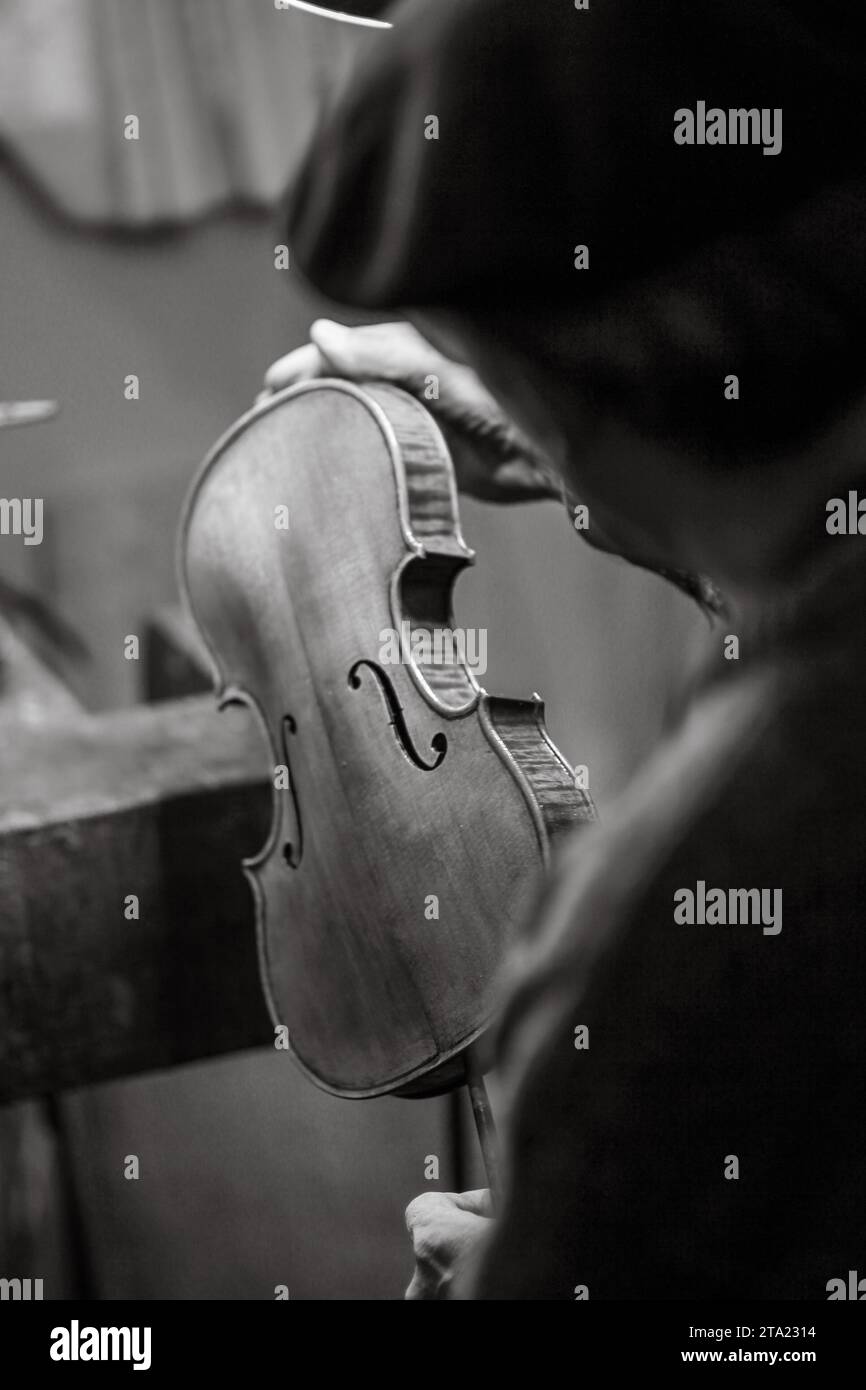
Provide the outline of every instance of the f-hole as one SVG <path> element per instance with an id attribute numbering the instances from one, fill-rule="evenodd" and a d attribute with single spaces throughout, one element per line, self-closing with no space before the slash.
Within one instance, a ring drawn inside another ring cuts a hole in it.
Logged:
<path id="1" fill-rule="evenodd" d="M 282 717 L 281 726 L 282 744 L 285 765 L 288 771 L 289 789 L 292 800 L 297 843 L 287 840 L 282 847 L 282 857 L 289 868 L 296 869 L 300 866 L 303 850 L 303 836 L 301 814 L 294 779 L 291 768 L 291 760 L 289 752 L 289 737 L 295 735 L 297 731 L 296 721 L 292 715 L 288 714 Z"/>
<path id="2" fill-rule="evenodd" d="M 387 707 L 389 719 L 399 746 L 414 765 L 423 771 L 432 771 L 439 767 L 447 751 L 447 739 L 444 733 L 438 731 L 431 740 L 431 751 L 437 755 L 432 763 L 425 761 L 417 750 L 407 727 L 403 709 L 388 677 L 378 665 L 370 660 L 363 659 L 356 662 L 349 671 L 348 682 L 352 689 L 358 690 L 361 686 L 360 668 L 367 667 L 375 677 Z"/>

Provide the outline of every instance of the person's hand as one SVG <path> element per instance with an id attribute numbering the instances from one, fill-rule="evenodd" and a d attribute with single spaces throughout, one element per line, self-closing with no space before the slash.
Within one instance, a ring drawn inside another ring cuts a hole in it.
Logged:
<path id="1" fill-rule="evenodd" d="M 505 414 L 472 369 L 452 361 L 437 350 L 408 322 L 350 327 L 327 320 L 316 320 L 310 328 L 311 342 L 272 363 L 265 376 L 265 393 L 275 392 L 288 386 L 320 377 L 339 377 L 354 381 L 387 381 L 402 388 L 424 403 L 442 429 L 452 454 L 459 490 L 486 501 L 519 502 L 561 495 L 539 451 Z"/>
<path id="2" fill-rule="evenodd" d="M 433 1192 L 423 1194 L 412 1201 L 406 1211 L 406 1222 L 412 1241 L 416 1268 L 404 1298 L 413 1300 L 440 1300 L 449 1298 L 451 1285 L 459 1267 L 490 1228 L 491 1207 L 489 1190 L 483 1189 L 458 1194 Z"/>

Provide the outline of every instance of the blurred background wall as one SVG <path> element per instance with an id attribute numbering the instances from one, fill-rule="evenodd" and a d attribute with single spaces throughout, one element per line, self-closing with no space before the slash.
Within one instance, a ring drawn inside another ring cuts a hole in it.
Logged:
<path id="1" fill-rule="evenodd" d="M 0 48 L 15 60 L 19 101 L 0 100 L 0 137 L 7 156 L 0 170 L 0 398 L 57 397 L 62 411 L 51 423 L 0 435 L 0 495 L 44 497 L 46 538 L 38 548 L 9 537 L 0 541 L 0 576 L 26 585 L 52 603 L 84 638 L 90 658 L 66 675 L 90 708 L 107 708 L 141 698 L 137 664 L 123 660 L 123 641 L 156 606 L 176 601 L 172 551 L 179 508 L 192 472 L 217 435 L 252 401 L 267 363 L 301 341 L 313 316 L 342 314 L 274 265 L 274 245 L 282 241 L 271 186 L 287 177 L 327 87 L 344 73 L 359 39 L 349 28 L 236 0 L 185 0 L 184 24 L 218 14 L 195 70 L 219 70 L 221 82 L 200 101 L 180 100 L 194 63 L 168 65 L 179 43 L 173 0 L 43 0 L 38 12 L 56 24 L 78 69 L 50 65 L 50 33 L 21 3 L 0 2 Z M 296 1298 L 399 1298 L 410 1271 L 402 1208 L 420 1189 L 451 1186 L 446 1102 L 340 1102 L 319 1093 L 269 1051 L 90 1089 L 61 1101 L 52 1124 L 38 1105 L 7 1110 L 0 1125 L 0 1274 L 47 1275 L 46 1297 L 271 1298 L 280 1283 Z M 583 547 L 563 510 L 551 504 L 504 511 L 465 502 L 462 523 L 479 562 L 457 587 L 457 622 L 488 628 L 489 691 L 546 697 L 550 730 L 568 759 L 589 766 L 591 789 L 602 812 L 656 739 L 686 656 L 701 638 L 703 622 L 681 597 L 655 579 Z M 172 92 L 153 168 L 173 159 L 170 176 L 127 179 L 105 173 L 125 151 L 101 125 L 153 96 L 154 62 Z M 257 116 L 244 135 L 254 155 L 218 137 L 256 89 Z M 132 1153 L 141 1159 L 140 1181 L 123 1180 L 123 1159 Z M 271 161 L 256 158 L 256 130 L 268 132 Z M 110 108 L 96 98 L 93 74 L 116 95 Z M 140 400 L 124 399 L 124 376 L 139 376 Z M 425 1160 L 441 1159 L 441 1181 L 424 1182 Z M 43 102 L 25 74 L 41 65 Z M 221 164 L 206 141 L 211 120 L 215 150 L 234 150 Z M 252 15 L 263 28 L 252 50 L 247 39 Z M 282 87 L 290 92 L 293 115 L 288 127 Z"/>

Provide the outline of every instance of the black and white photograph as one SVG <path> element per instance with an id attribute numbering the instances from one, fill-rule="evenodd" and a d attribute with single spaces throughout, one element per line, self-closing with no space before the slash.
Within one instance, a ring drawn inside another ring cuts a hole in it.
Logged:
<path id="1" fill-rule="evenodd" d="M 354 1334 L 308 1304 L 563 1301 L 572 1366 L 666 1371 L 689 1363 L 804 1364 L 853 1375 L 863 1336 L 836 1303 L 866 1299 L 866 11 L 852 0 L 0 0 L 0 1333 L 23 1374 L 231 1374 L 277 1374 L 286 1337 L 316 1336 L 317 1358 Z M 507 1346 L 508 1329 L 405 1308 L 383 1317 L 402 1345 L 454 1333 Z"/>

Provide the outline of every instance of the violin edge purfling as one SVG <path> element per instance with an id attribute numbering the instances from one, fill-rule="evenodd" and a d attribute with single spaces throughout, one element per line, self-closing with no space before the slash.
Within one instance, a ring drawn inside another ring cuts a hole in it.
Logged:
<path id="1" fill-rule="evenodd" d="M 453 468 L 440 428 L 420 402 L 392 385 L 323 379 L 288 388 L 256 405 L 223 435 L 198 469 L 184 509 L 178 541 L 178 566 L 182 598 L 209 652 L 219 703 L 244 702 L 256 712 L 276 764 L 277 741 L 258 696 L 235 680 L 209 627 L 220 627 L 212 612 L 201 613 L 203 591 L 189 570 L 191 537 L 202 492 L 214 481 L 222 461 L 263 418 L 305 397 L 319 397 L 325 421 L 335 392 L 352 398 L 374 422 L 393 469 L 402 554 L 388 577 L 387 603 L 395 630 L 407 619 L 415 629 L 453 623 L 451 599 L 456 576 L 475 559 L 461 533 Z M 424 708 L 441 722 L 442 744 L 454 734 L 447 756 L 420 755 L 408 777 L 424 779 L 423 797 L 435 802 L 434 780 L 458 772 L 473 720 L 522 800 L 526 826 L 520 860 L 541 870 L 547 864 L 551 844 L 568 828 L 595 818 L 590 793 L 575 785 L 574 774 L 547 734 L 541 699 L 521 700 L 487 695 L 463 661 L 442 667 L 409 659 L 402 666 Z M 359 1099 L 384 1094 L 431 1095 L 465 1081 L 463 1055 L 490 1023 L 490 1006 L 442 1008 L 445 1045 L 439 1046 L 436 994 L 423 999 L 436 1042 L 432 1055 L 389 1066 L 381 1077 L 372 1078 L 372 1062 L 360 1079 L 329 1071 L 302 1039 L 296 1046 L 281 998 L 292 972 L 282 961 L 295 924 L 316 916 L 314 897 L 292 899 L 294 888 L 279 880 L 280 904 L 269 904 L 271 862 L 283 837 L 285 794 L 275 789 L 272 832 L 259 854 L 244 863 L 255 901 L 263 986 L 275 1024 L 287 1023 L 294 1059 L 316 1085 L 333 1094 Z M 299 830 L 304 822 L 303 852 L 290 864 L 296 886 L 317 872 L 314 847 L 327 838 L 315 828 L 320 809 L 311 793 L 312 779 L 303 756 L 312 757 L 303 718 L 292 732 L 299 754 L 297 783 L 291 774 Z M 488 991 L 509 935 L 503 923 L 488 924 L 490 938 L 482 950 L 484 989 Z M 489 844 L 499 820 L 516 814 L 507 796 L 494 797 L 486 814 Z M 350 680 L 352 668 L 374 667 L 373 653 L 361 651 L 326 683 L 330 689 Z M 494 882 L 516 872 L 514 864 L 478 864 L 476 875 Z M 332 844 L 319 872 L 341 860 L 347 839 Z M 401 939 L 393 961 L 416 959 L 419 946 Z M 400 711 L 414 699 L 397 670 Z M 387 1031 L 388 1019 L 371 1008 L 371 1026 Z M 323 768 L 331 752 L 316 744 L 316 769 Z M 406 714 L 410 726 L 424 722 L 418 704 Z M 353 979 L 365 968 L 356 953 L 354 970 Z M 466 879 L 468 904 L 477 887 Z M 442 997 L 456 992 L 450 976 Z M 401 731 L 391 729 L 392 752 Z M 470 965 L 479 970 L 467 941 Z M 450 830 L 443 814 L 442 836 Z M 361 684 L 366 672 L 354 670 Z M 291 412 L 283 413 L 287 431 Z M 534 848 L 524 838 L 531 831 Z M 511 908 L 503 902 L 503 919 Z"/>

